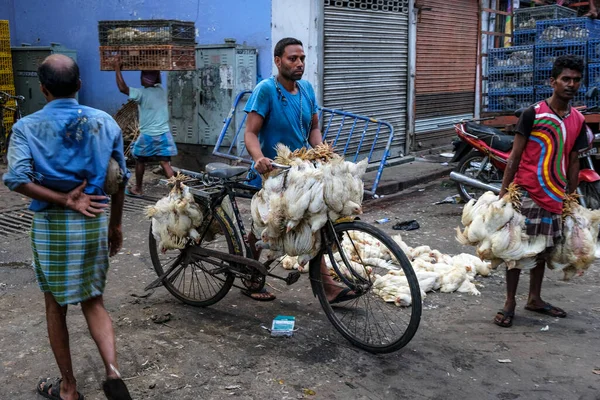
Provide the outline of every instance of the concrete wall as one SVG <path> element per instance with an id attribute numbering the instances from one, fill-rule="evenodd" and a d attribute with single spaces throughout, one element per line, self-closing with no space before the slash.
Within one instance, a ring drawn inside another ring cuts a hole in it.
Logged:
<path id="1" fill-rule="evenodd" d="M 97 22 L 100 20 L 155 19 L 177 19 L 196 22 L 197 34 L 196 43 L 205 44 L 222 43 L 224 38 L 234 38 L 240 43 L 244 42 L 259 49 L 259 75 L 268 77 L 271 73 L 271 0 L 182 0 L 172 1 L 150 0 L 48 0 L 43 2 L 36 0 L 0 0 L 0 18 L 13 20 L 11 35 L 13 45 L 28 43 L 35 45 L 47 45 L 51 42 L 57 42 L 68 48 L 77 50 L 79 63 L 82 75 L 83 87 L 80 93 L 80 101 L 84 104 L 102 109 L 113 114 L 126 99 L 116 88 L 114 72 L 101 72 L 99 63 Z M 125 81 L 132 86 L 139 86 L 139 72 L 130 72 L 125 74 Z M 6 11 L 14 8 L 13 14 Z M 166 82 L 165 75 L 162 82 Z"/>
<path id="2" fill-rule="evenodd" d="M 15 17 L 15 4 L 14 0 L 0 0 L 0 20 L 9 20 L 9 22 L 11 33 L 16 30 Z M 12 35 L 11 38 L 12 40 Z"/>
<path id="3" fill-rule="evenodd" d="M 322 106 L 322 26 L 323 22 L 322 17 L 322 0 L 306 0 L 302 1 L 292 0 L 277 0 L 272 2 L 272 31 L 271 29 L 272 42 L 271 55 L 273 74 L 277 74 L 277 69 L 274 63 L 272 54 L 276 43 L 281 39 L 285 37 L 294 37 L 303 42 L 303 46 L 306 56 L 305 73 L 303 78 L 309 81 L 314 87 L 318 103 Z"/>

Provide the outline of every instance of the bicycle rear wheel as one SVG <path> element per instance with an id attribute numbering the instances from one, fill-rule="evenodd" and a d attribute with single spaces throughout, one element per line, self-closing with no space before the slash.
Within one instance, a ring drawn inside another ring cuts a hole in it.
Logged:
<path id="1" fill-rule="evenodd" d="M 332 237 L 325 240 L 322 251 L 310 262 L 310 275 L 313 291 L 318 298 L 325 313 L 337 330 L 348 340 L 356 346 L 373 353 L 386 353 L 398 350 L 408 344 L 415 334 L 419 326 L 422 308 L 421 296 L 417 278 L 410 262 L 397 244 L 384 232 L 368 224 L 358 221 L 334 224 L 335 234 L 341 244 L 340 250 Z M 389 268 L 395 268 L 395 273 L 405 277 L 405 288 L 398 299 L 399 304 L 411 303 L 407 306 L 396 306 L 394 302 L 387 302 L 377 294 L 373 284 L 377 275 L 383 276 L 389 272 Z M 333 284 L 328 277 L 323 277 L 321 271 L 322 258 L 328 265 L 329 269 L 335 272 L 337 284 L 350 289 L 361 296 L 331 305 L 327 299 L 326 290 L 328 286 Z"/>
<path id="2" fill-rule="evenodd" d="M 209 306 L 219 301 L 229 292 L 235 277 L 228 269 L 228 263 L 213 257 L 202 259 L 192 253 L 194 247 L 198 246 L 210 249 L 223 251 L 227 248 L 230 254 L 243 255 L 241 242 L 227 214 L 219 207 L 214 214 L 214 218 L 210 226 L 206 226 L 210 219 L 210 213 L 205 213 L 207 219 L 202 227 L 198 230 L 201 236 L 207 228 L 207 233 L 199 244 L 189 245 L 182 250 L 169 250 L 163 253 L 159 247 L 150 227 L 149 239 L 150 253 L 154 269 L 159 277 L 170 270 L 163 282 L 164 287 L 176 298 L 189 305 L 203 307 Z M 199 205 L 204 208 L 204 204 Z"/>

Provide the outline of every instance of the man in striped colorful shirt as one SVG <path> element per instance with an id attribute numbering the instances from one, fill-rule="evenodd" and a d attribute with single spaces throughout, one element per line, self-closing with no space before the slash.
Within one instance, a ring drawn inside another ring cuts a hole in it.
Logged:
<path id="1" fill-rule="evenodd" d="M 588 146 L 584 116 L 569 104 L 579 89 L 584 69 L 584 63 L 578 56 L 560 56 L 554 63 L 551 80 L 553 96 L 530 107 L 523 112 L 516 127 L 516 133 L 512 151 L 506 168 L 500 197 L 504 195 L 509 184 L 514 181 L 522 190 L 523 198 L 521 212 L 526 218 L 526 233 L 533 237 L 541 235 L 546 238 L 546 250 L 538 256 L 537 264 L 530 272 L 530 287 L 528 300 L 525 309 L 555 317 L 566 317 L 566 311 L 541 300 L 541 289 L 547 256 L 562 235 L 562 205 L 565 194 L 575 192 L 578 185 L 579 162 L 578 152 Z M 512 326 L 516 304 L 515 297 L 521 269 L 515 268 L 507 271 L 507 297 L 504 307 L 496 315 L 494 323 L 502 327 Z"/>

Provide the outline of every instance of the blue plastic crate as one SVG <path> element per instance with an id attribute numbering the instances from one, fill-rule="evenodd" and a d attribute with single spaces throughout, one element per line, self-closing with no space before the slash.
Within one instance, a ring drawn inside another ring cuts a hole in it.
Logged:
<path id="1" fill-rule="evenodd" d="M 598 39 L 590 39 L 588 42 L 588 47 L 587 62 L 590 63 L 600 63 L 600 38 L 596 38 Z"/>
<path id="2" fill-rule="evenodd" d="M 520 8 L 514 11 L 514 30 L 535 29 L 538 21 L 553 19 L 573 18 L 577 16 L 577 11 L 566 7 L 555 5 L 550 5 L 546 6 L 540 6 Z"/>
<path id="3" fill-rule="evenodd" d="M 518 94 L 500 95 L 492 94 L 488 95 L 488 103 L 487 110 L 493 112 L 513 112 L 518 109 L 523 107 L 527 107 L 534 103 L 534 93 L 532 89 L 529 93 L 525 94 Z"/>
<path id="4" fill-rule="evenodd" d="M 588 71 L 587 75 L 588 83 L 587 87 L 598 87 L 600 90 L 600 63 L 592 63 L 594 64 L 589 64 L 587 65 Z"/>
<path id="5" fill-rule="evenodd" d="M 532 45 L 535 44 L 536 34 L 536 29 L 529 29 L 527 30 L 522 30 L 514 31 L 513 36 L 513 45 L 516 46 Z"/>
<path id="6" fill-rule="evenodd" d="M 490 49 L 488 53 L 488 73 L 493 73 L 505 71 L 520 72 L 525 72 L 532 69 L 534 62 L 534 46 L 530 45 L 528 46 L 516 46 L 504 48 Z"/>
<path id="7" fill-rule="evenodd" d="M 533 85 L 536 86 L 541 86 L 550 87 L 550 80 L 552 68 L 548 67 L 549 68 L 536 68 L 534 72 L 534 78 Z"/>
<path id="8" fill-rule="evenodd" d="M 538 42 L 549 43 L 569 42 L 576 41 L 584 42 L 590 39 L 600 38 L 600 22 L 586 17 L 582 18 L 572 18 L 538 21 L 536 25 L 536 38 Z"/>
<path id="9" fill-rule="evenodd" d="M 578 42 L 563 42 L 558 44 L 537 44 L 535 47 L 535 65 L 536 69 L 541 68 L 551 68 L 557 57 L 564 55 L 573 55 L 581 57 L 585 60 L 587 47 L 586 43 Z"/>
<path id="10" fill-rule="evenodd" d="M 534 74 L 533 70 L 528 72 L 522 72 L 496 73 L 488 75 L 488 93 L 502 93 L 506 94 L 508 92 L 515 94 L 524 93 L 533 89 L 533 82 Z"/>
<path id="11" fill-rule="evenodd" d="M 577 94 L 571 102 L 570 104 L 575 107 L 580 106 L 591 106 L 592 102 L 591 100 L 586 98 L 586 94 L 587 90 L 586 86 L 582 85 L 579 90 Z M 535 100 L 536 102 L 544 100 L 548 98 L 552 95 L 553 91 L 552 87 L 545 86 L 535 87 Z"/>

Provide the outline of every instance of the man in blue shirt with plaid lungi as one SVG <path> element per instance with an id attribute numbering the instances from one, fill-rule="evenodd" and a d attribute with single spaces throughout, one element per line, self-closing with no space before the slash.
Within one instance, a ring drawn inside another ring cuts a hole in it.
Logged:
<path id="1" fill-rule="evenodd" d="M 104 188 L 111 156 L 118 164 L 125 182 L 130 177 L 125 164 L 121 131 L 115 121 L 105 112 L 77 104 L 75 96 L 81 85 L 78 66 L 72 59 L 63 55 L 51 55 L 39 66 L 38 73 L 42 91 L 48 103 L 42 110 L 23 118 L 15 123 L 8 153 L 8 171 L 3 177 L 3 181 L 10 189 L 33 199 L 29 209 L 35 211 L 31 231 L 34 270 L 40 287 L 44 293 L 49 340 L 62 378 L 40 380 L 36 388 L 39 394 L 50 399 L 84 399 L 78 392 L 72 366 L 66 318 L 68 305 L 80 303 L 90 331 L 105 365 L 107 379 L 102 386 L 108 398 L 131 399 L 117 368 L 115 338 L 111 319 L 102 302 L 110 256 L 116 255 L 122 245 L 121 221 L 124 196 L 124 183 L 111 200 L 110 222 L 104 211 L 108 206 Z"/>

